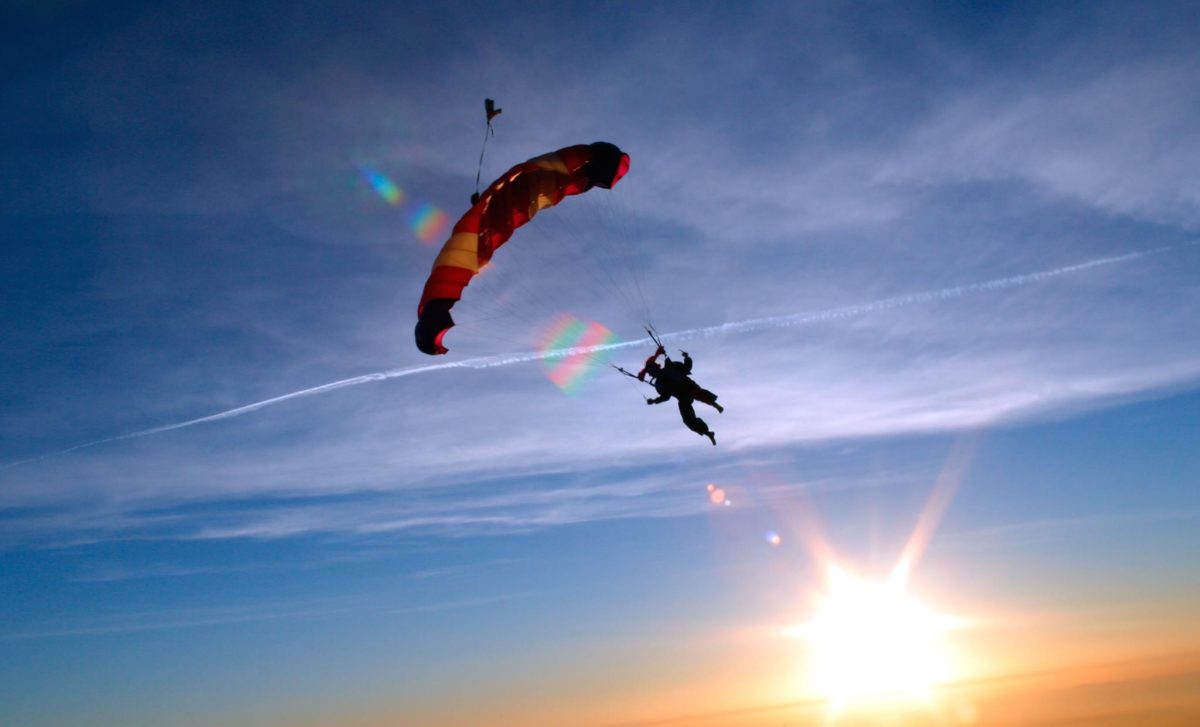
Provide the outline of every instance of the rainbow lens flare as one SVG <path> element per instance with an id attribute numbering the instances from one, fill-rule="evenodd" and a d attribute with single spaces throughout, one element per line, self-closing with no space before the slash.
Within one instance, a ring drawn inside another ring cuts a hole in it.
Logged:
<path id="1" fill-rule="evenodd" d="M 415 206 L 407 212 L 407 224 L 422 242 L 426 244 L 432 243 L 441 237 L 448 227 L 449 217 L 446 212 L 429 202 L 414 202 Z M 381 171 L 361 164 L 359 170 L 362 176 L 380 198 L 393 207 L 398 207 L 404 204 L 408 196 L 394 181 Z"/>
<path id="2" fill-rule="evenodd" d="M 364 166 L 360 166 L 360 171 L 364 178 L 382 199 L 392 206 L 396 206 L 403 202 L 406 194 L 388 177 L 380 171 Z"/>
<path id="3" fill-rule="evenodd" d="M 586 348 L 611 344 L 619 340 L 615 334 L 603 325 L 595 322 L 587 322 L 565 313 L 555 321 L 543 337 L 538 349 L 541 354 L 549 354 L 557 350 Z M 578 392 L 586 381 L 600 369 L 605 360 L 606 353 L 602 350 L 583 353 L 564 353 L 543 358 L 542 363 L 547 375 L 553 383 L 565 392 L 572 395 Z"/>
<path id="4" fill-rule="evenodd" d="M 426 202 L 419 205 L 409 216 L 409 223 L 411 228 L 423 242 L 430 243 L 439 238 L 445 229 L 449 219 L 446 213 L 430 203 Z"/>

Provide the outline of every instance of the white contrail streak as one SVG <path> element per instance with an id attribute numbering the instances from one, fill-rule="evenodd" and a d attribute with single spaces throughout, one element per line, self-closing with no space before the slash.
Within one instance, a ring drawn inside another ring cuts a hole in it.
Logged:
<path id="1" fill-rule="evenodd" d="M 1099 258 L 1068 266 L 930 291 L 919 292 L 865 303 L 813 312 L 753 319 L 662 334 L 659 339 L 676 341 L 797 326 L 846 318 L 916 304 L 946 300 L 970 294 L 1014 288 L 1099 267 L 1115 265 L 1200 244 L 1199 240 L 1122 255 Z M 322 394 L 352 386 L 452 369 L 485 369 L 556 358 L 644 346 L 653 342 L 649 337 L 635 340 L 591 346 L 481 357 L 428 365 L 400 368 L 353 377 L 285 394 L 205 416 L 128 433 L 85 443 L 47 454 L 3 465 L 0 470 L 108 443 L 143 437 L 239 416 L 290 400 Z"/>
<path id="2" fill-rule="evenodd" d="M 809 313 L 784 315 L 723 324 L 666 334 L 659 338 L 677 340 L 787 327 L 852 317 L 874 312 L 916 304 L 951 299 L 974 293 L 1014 288 L 1099 267 L 1118 264 L 1200 244 L 1199 240 L 1122 255 L 1100 258 L 1069 266 L 957 286 L 933 291 L 926 291 L 889 298 L 863 304 L 859 304 Z"/>

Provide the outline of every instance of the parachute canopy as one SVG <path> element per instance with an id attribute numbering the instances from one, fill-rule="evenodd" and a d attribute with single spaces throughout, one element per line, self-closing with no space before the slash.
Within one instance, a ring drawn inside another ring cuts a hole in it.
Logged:
<path id="1" fill-rule="evenodd" d="M 494 252 L 508 240 L 516 229 L 528 222 L 541 210 L 556 205 L 566 196 L 580 194 L 596 187 L 608 189 L 617 183 L 629 169 L 630 157 L 608 141 L 589 144 L 571 146 L 529 160 L 512 168 L 490 185 L 454 226 L 450 237 L 436 258 L 420 299 L 415 335 L 417 348 L 429 355 L 445 354 L 447 350 L 442 344 L 443 336 L 454 324 L 450 311 L 474 276 L 489 263 Z"/>

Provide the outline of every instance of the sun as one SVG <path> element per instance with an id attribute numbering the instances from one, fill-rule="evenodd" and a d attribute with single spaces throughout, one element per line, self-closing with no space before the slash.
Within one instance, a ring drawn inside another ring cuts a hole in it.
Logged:
<path id="1" fill-rule="evenodd" d="M 850 706 L 899 700 L 929 702 L 932 688 L 952 677 L 945 635 L 957 626 L 957 620 L 931 612 L 907 592 L 903 577 L 896 576 L 884 582 L 862 580 L 831 566 L 828 591 L 819 597 L 815 614 L 806 624 L 788 630 L 808 641 L 809 687 L 830 702 L 835 711 Z"/>

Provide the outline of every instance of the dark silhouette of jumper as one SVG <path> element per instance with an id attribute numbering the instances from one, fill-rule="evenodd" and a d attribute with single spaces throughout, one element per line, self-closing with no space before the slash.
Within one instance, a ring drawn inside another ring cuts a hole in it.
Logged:
<path id="1" fill-rule="evenodd" d="M 660 345 L 652 356 L 647 359 L 643 368 L 636 377 L 643 381 L 649 375 L 657 393 L 657 398 L 647 400 L 647 404 L 661 404 L 673 397 L 677 400 L 680 414 L 685 425 L 691 430 L 703 436 L 707 436 L 715 447 L 715 432 L 711 431 L 705 421 L 696 415 L 693 403 L 699 401 L 713 407 L 720 413 L 725 409 L 716 401 L 717 397 L 714 393 L 701 387 L 690 378 L 693 362 L 688 353 L 683 351 L 683 361 L 675 361 L 666 356 L 666 350 Z M 659 365 L 656 358 L 664 355 L 664 363 Z"/>

